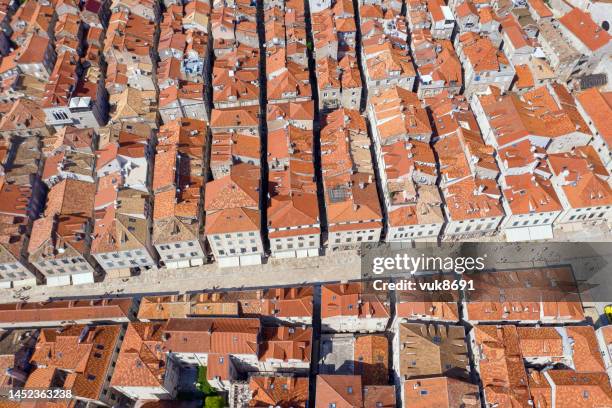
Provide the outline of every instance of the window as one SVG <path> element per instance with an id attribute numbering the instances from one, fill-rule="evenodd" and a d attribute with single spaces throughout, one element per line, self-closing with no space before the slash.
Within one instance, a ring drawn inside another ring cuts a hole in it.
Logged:
<path id="1" fill-rule="evenodd" d="M 57 111 L 52 113 L 53 117 L 57 120 L 66 120 L 68 119 L 68 115 L 65 112 L 61 111 Z"/>

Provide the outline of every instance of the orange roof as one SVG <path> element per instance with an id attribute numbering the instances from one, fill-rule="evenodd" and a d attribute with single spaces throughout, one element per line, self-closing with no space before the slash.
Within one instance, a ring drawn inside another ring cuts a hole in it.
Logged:
<path id="1" fill-rule="evenodd" d="M 510 93 L 502 96 L 495 91 L 488 95 L 479 96 L 483 108 L 496 137 L 499 146 L 503 147 L 517 142 L 530 135 L 551 138 L 562 136 L 575 132 L 590 133 L 586 123 L 578 112 L 573 97 L 562 84 L 554 84 L 549 88 L 545 86 L 533 89 L 520 96 L 514 93 Z"/>
<path id="2" fill-rule="evenodd" d="M 314 121 L 314 102 L 310 99 L 309 101 L 297 102 L 292 102 L 281 104 L 268 104 L 267 109 L 267 121 L 271 121 L 283 118 L 289 121 Z"/>
<path id="3" fill-rule="evenodd" d="M 258 108 L 255 106 L 249 106 L 247 107 L 243 107 L 232 109 L 213 109 L 212 111 L 210 123 L 211 128 L 236 128 L 247 127 L 256 129 L 258 126 Z"/>
<path id="4" fill-rule="evenodd" d="M 573 299 L 569 294 L 577 291 L 572 272 L 567 268 L 559 267 L 557 268 L 535 268 L 522 270 L 502 271 L 497 271 L 493 273 L 475 274 L 471 278 L 476 286 L 480 288 L 478 298 L 468 299 L 468 303 L 465 309 L 469 320 L 480 321 L 548 321 L 560 322 L 584 320 L 584 313 L 581 302 L 577 299 Z"/>
<path id="5" fill-rule="evenodd" d="M 45 128 L 45 114 L 40 105 L 32 100 L 24 98 L 20 98 L 13 103 L 9 112 L 2 116 L 0 123 L 0 131 L 10 131 L 18 129 L 22 126 L 32 129 L 38 129 Z"/>
<path id="6" fill-rule="evenodd" d="M 291 328 L 287 326 L 281 326 L 279 327 L 267 327 L 262 330 L 262 339 L 258 357 L 260 361 L 272 360 L 291 361 L 299 360 L 305 363 L 310 363 L 312 344 L 312 328 Z"/>
<path id="7" fill-rule="evenodd" d="M 45 210 L 45 216 L 54 215 L 74 215 L 91 216 L 93 209 L 93 204 L 95 193 L 95 184 L 73 179 L 66 179 L 61 181 L 50 189 L 47 198 L 47 204 Z"/>
<path id="8" fill-rule="evenodd" d="M 411 77 L 415 77 L 416 73 L 410 56 L 407 51 L 395 47 L 381 35 L 378 39 L 371 39 L 370 43 L 365 44 L 362 51 L 366 57 L 365 64 L 369 79 L 372 80 L 387 80 L 390 76 Z"/>
<path id="9" fill-rule="evenodd" d="M 566 326 L 567 336 L 573 340 L 572 352 L 573 352 L 572 358 L 574 365 L 575 372 L 601 372 L 605 371 L 605 367 L 595 334 L 593 327 L 589 326 Z"/>
<path id="10" fill-rule="evenodd" d="M 219 353 L 256 355 L 258 347 L 258 337 L 261 327 L 259 319 L 237 318 L 169 318 L 163 333 L 163 351 L 190 353 Z"/>
<path id="11" fill-rule="evenodd" d="M 259 211 L 247 208 L 229 208 L 227 209 L 223 209 L 207 215 L 205 231 L 207 235 L 212 235 L 224 233 L 228 233 L 252 231 L 260 231 L 261 216 Z"/>
<path id="12" fill-rule="evenodd" d="M 532 88 L 534 85 L 534 81 L 533 76 L 529 67 L 530 66 L 526 64 L 514 65 L 517 78 L 516 86 L 520 89 L 528 88 Z"/>
<path id="13" fill-rule="evenodd" d="M 612 406 L 612 388 L 610 384 L 608 376 L 603 372 L 591 373 L 577 373 L 571 370 L 549 370 L 545 373 L 554 387 L 554 399 L 557 406 L 563 406 L 581 408 Z M 548 403 L 552 407 L 552 399 Z"/>
<path id="14" fill-rule="evenodd" d="M 517 327 L 517 331 L 519 338 L 519 344 L 523 357 L 527 358 L 532 357 L 552 357 L 561 358 L 564 354 L 562 337 L 556 329 L 552 327 Z"/>
<path id="15" fill-rule="evenodd" d="M 486 404 L 497 405 L 505 407 L 528 408 L 532 406 L 529 403 L 530 396 L 528 386 L 528 379 L 519 345 L 516 327 L 511 325 L 497 326 L 476 325 L 473 329 L 476 346 L 474 353 L 482 356 L 479 360 L 479 368 Z"/>
<path id="16" fill-rule="evenodd" d="M 455 11 L 458 17 L 462 18 L 466 17 L 471 14 L 472 15 L 478 15 L 478 11 L 474 5 L 470 0 L 465 0 L 460 4 L 456 7 Z"/>
<path id="17" fill-rule="evenodd" d="M 225 165 L 229 166 L 233 164 L 235 160 L 239 160 L 242 158 L 249 158 L 258 161 L 260 158 L 260 141 L 258 137 L 247 133 L 235 132 L 215 132 L 212 137 L 211 149 L 211 164 L 213 167 L 219 165 Z"/>
<path id="18" fill-rule="evenodd" d="M 328 407 L 334 405 L 339 408 L 363 407 L 363 401 L 361 377 L 356 375 L 317 375 L 316 390 L 316 396 L 315 407 Z"/>
<path id="19" fill-rule="evenodd" d="M 421 103 L 418 99 L 416 94 L 399 87 L 395 87 L 386 90 L 371 98 L 371 104 L 374 108 L 374 113 L 379 136 L 383 145 L 387 139 L 402 137 L 412 137 L 416 138 L 424 136 L 429 137 L 432 132 L 427 112 L 421 107 Z"/>
<path id="20" fill-rule="evenodd" d="M 572 208 L 579 208 L 605 206 L 612 204 L 612 189 L 609 184 L 605 181 L 609 176 L 608 172 L 605 168 L 596 152 L 592 146 L 578 147 L 573 152 L 553 154 L 549 155 L 548 160 L 553 173 L 560 178 L 560 185 L 564 192 Z"/>
<path id="21" fill-rule="evenodd" d="M 166 355 L 161 351 L 163 325 L 159 323 L 149 323 L 136 322 L 128 324 L 114 370 L 110 385 L 116 387 L 163 387 L 166 364 Z"/>
<path id="22" fill-rule="evenodd" d="M 488 71 L 501 71 L 503 65 L 508 65 L 509 63 L 504 53 L 494 46 L 490 39 L 487 37 L 479 37 L 474 40 L 465 43 L 462 48 L 463 52 L 472 66 L 475 73 L 478 73 Z"/>
<path id="23" fill-rule="evenodd" d="M 611 36 L 597 24 L 593 20 L 590 13 L 585 12 L 578 8 L 574 8 L 569 12 L 560 18 L 559 21 L 588 48 L 592 51 L 596 51 L 605 46 L 610 42 Z"/>
<path id="24" fill-rule="evenodd" d="M 312 157 L 313 145 L 312 132 L 289 125 L 269 133 L 268 160 L 270 164 L 269 183 L 270 200 L 268 210 L 268 227 L 273 230 L 290 227 L 310 226 L 319 222 L 317 192 L 314 175 L 313 156 Z"/>
<path id="25" fill-rule="evenodd" d="M 321 316 L 323 319 L 332 317 L 343 316 L 353 316 L 364 319 L 371 318 L 389 318 L 390 312 L 388 301 L 378 294 L 364 293 L 364 286 L 360 283 L 351 283 L 347 284 L 333 284 L 323 285 L 321 289 Z"/>
<path id="26" fill-rule="evenodd" d="M 543 0 L 528 0 L 528 3 L 534 11 L 538 14 L 540 18 L 544 18 L 553 17 L 553 13 L 552 12 L 548 7 Z"/>
<path id="27" fill-rule="evenodd" d="M 232 167 L 230 174 L 217 180 L 209 181 L 206 186 L 205 205 L 206 212 L 224 209 L 239 208 L 257 208 L 259 201 L 259 187 L 260 169 L 256 166 L 244 163 L 240 163 Z"/>
<path id="28" fill-rule="evenodd" d="M 33 34 L 28 39 L 19 49 L 15 57 L 16 64 L 22 64 L 43 63 L 44 58 L 50 41 L 49 38 Z"/>
<path id="29" fill-rule="evenodd" d="M 300 317 L 312 317 L 313 311 L 313 286 L 305 286 L 303 287 L 275 288 L 268 289 L 264 293 L 264 302 L 263 307 L 268 315 L 273 315 L 279 318 Z"/>
<path id="30" fill-rule="evenodd" d="M 261 376 L 251 376 L 249 380 L 249 387 L 251 394 L 251 398 L 248 404 L 249 407 L 281 407 L 306 408 L 308 400 L 309 386 L 309 381 L 307 377 Z"/>
<path id="31" fill-rule="evenodd" d="M 515 49 L 519 49 L 523 47 L 528 47 L 529 45 L 527 37 L 525 33 L 520 26 L 516 22 L 511 24 L 506 24 L 502 25 L 504 31 Z"/>
<path id="32" fill-rule="evenodd" d="M 358 111 L 343 109 L 338 109 L 327 115 L 325 125 L 321 131 L 322 168 L 326 202 L 327 214 L 331 231 L 339 228 L 354 229 L 365 228 L 364 222 L 370 223 L 368 228 L 379 228 L 383 225 L 379 221 L 382 217 L 374 175 L 371 154 L 369 149 L 370 141 L 366 130 L 365 121 Z"/>
<path id="33" fill-rule="evenodd" d="M 459 320 L 458 298 L 452 301 L 445 299 L 437 299 L 442 297 L 437 292 L 411 291 L 397 293 L 396 304 L 396 314 L 398 318 L 409 318 L 407 319 L 422 318 L 419 316 L 426 316 L 434 320 L 450 321 L 454 322 Z"/>
<path id="34" fill-rule="evenodd" d="M 441 408 L 453 408 L 457 407 L 472 408 L 481 407 L 478 389 L 477 385 L 453 378 L 447 377 L 436 377 L 434 378 L 411 379 L 404 382 L 404 408 L 428 408 L 432 407 Z"/>
<path id="35" fill-rule="evenodd" d="M 132 303 L 132 298 L 122 298 L 120 299 L 99 299 L 64 301 L 32 302 L 26 303 L 14 303 L 0 304 L 0 327 L 5 323 L 29 323 L 30 326 L 43 326 L 48 324 L 48 322 L 61 321 L 100 320 L 127 320 Z"/>
<path id="36" fill-rule="evenodd" d="M 586 113 L 593 122 L 593 125 L 597 130 L 608 146 L 612 146 L 612 92 L 602 92 L 595 88 L 590 88 L 590 89 L 577 93 L 576 98 Z"/>
<path id="37" fill-rule="evenodd" d="M 512 214 L 525 214 L 539 212 L 549 212 L 562 211 L 563 208 L 550 180 L 538 175 L 524 174 L 519 175 L 505 176 L 506 183 L 508 187 L 502 191 L 512 211 Z"/>
<path id="38" fill-rule="evenodd" d="M 354 364 L 355 366 L 354 373 L 361 376 L 363 385 L 386 385 L 389 381 L 389 341 L 385 335 L 365 335 L 356 337 L 354 345 Z"/>
<path id="39" fill-rule="evenodd" d="M 503 217 L 504 213 L 500 200 L 501 194 L 498 186 L 495 180 L 481 179 L 469 177 L 444 188 L 444 196 L 446 200 L 446 207 L 452 221 L 471 219 Z"/>
<path id="40" fill-rule="evenodd" d="M 72 390 L 74 396 L 92 400 L 99 400 L 102 396 L 103 386 L 111 364 L 114 350 L 120 331 L 121 327 L 117 325 L 98 326 L 94 327 L 76 325 L 55 329 L 43 329 L 38 339 L 35 351 L 30 361 L 33 365 L 43 368 L 58 368 L 66 373 L 60 388 Z M 42 388 L 48 388 L 52 383 L 48 383 Z"/>

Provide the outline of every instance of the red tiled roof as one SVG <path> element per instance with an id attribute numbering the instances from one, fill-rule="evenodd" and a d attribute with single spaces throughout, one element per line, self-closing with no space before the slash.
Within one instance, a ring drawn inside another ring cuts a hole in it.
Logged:
<path id="1" fill-rule="evenodd" d="M 578 8 L 574 8 L 569 12 L 560 18 L 559 21 L 562 24 L 586 46 L 592 51 L 596 51 L 605 46 L 610 42 L 611 38 L 610 34 L 609 34 L 593 21 L 590 13 L 585 12 Z"/>

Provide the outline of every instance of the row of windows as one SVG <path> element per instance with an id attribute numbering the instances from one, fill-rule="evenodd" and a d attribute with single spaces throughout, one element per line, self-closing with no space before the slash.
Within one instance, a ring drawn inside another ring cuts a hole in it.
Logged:
<path id="1" fill-rule="evenodd" d="M 353 236 L 344 237 L 344 239 L 340 238 L 335 238 L 334 243 L 338 244 L 342 243 L 361 242 L 366 242 L 373 241 L 375 237 L 371 235 L 366 237 L 360 236 L 355 237 L 357 238 L 351 237 Z"/>
<path id="2" fill-rule="evenodd" d="M 68 120 L 69 117 L 68 116 L 65 112 L 61 111 L 55 111 L 51 113 L 56 120 Z"/>
<path id="3" fill-rule="evenodd" d="M 182 242 L 177 242 L 179 243 L 175 243 L 171 246 L 172 245 L 161 245 L 159 246 L 160 250 L 169 250 L 173 247 L 177 249 L 181 248 L 183 246 Z M 186 244 L 188 247 L 192 247 L 195 245 L 193 241 L 187 241 Z"/>
<path id="4" fill-rule="evenodd" d="M 55 270 L 53 269 L 46 269 L 45 272 L 51 275 L 58 274 L 73 273 L 85 271 L 89 271 L 89 268 L 87 264 L 82 264 L 84 265 L 79 265 L 68 267 L 67 269 L 62 267 Z"/>
<path id="5" fill-rule="evenodd" d="M 246 254 L 248 249 L 243 247 L 239 249 L 239 251 L 233 248 L 231 248 L 227 251 L 223 250 L 219 250 L 219 255 L 223 256 L 229 254 L 229 255 L 240 254 Z M 255 253 L 259 251 L 257 247 L 251 247 L 251 253 Z"/>
<path id="6" fill-rule="evenodd" d="M 188 257 L 192 258 L 196 257 L 201 256 L 198 252 L 192 252 L 188 254 L 190 255 L 185 254 L 185 253 L 171 254 L 166 255 L 165 258 L 170 260 L 175 259 L 183 259 Z"/>
<path id="7" fill-rule="evenodd" d="M 248 234 L 240 232 L 235 234 L 224 234 L 224 237 L 227 239 L 232 238 L 232 235 L 234 235 L 239 238 L 243 237 L 244 236 L 254 237 L 255 236 L 255 232 L 253 231 L 249 231 Z M 221 239 L 220 235 L 214 235 L 213 238 L 215 241 L 219 241 Z"/>
<path id="8" fill-rule="evenodd" d="M 415 229 L 422 229 L 428 226 L 434 226 L 437 224 L 417 224 L 419 225 L 402 226 L 397 228 L 398 231 L 402 232 L 407 230 L 408 231 Z"/>
<path id="9" fill-rule="evenodd" d="M 425 233 L 425 232 L 421 230 L 422 231 L 407 233 L 398 233 L 393 236 L 393 238 L 412 238 L 416 236 L 418 237 L 427 236 L 432 236 L 436 234 L 434 230 L 430 230 Z"/>
<path id="10" fill-rule="evenodd" d="M 0 270 L 5 271 L 9 269 L 14 269 L 12 270 L 20 269 L 20 266 L 16 264 L 11 264 L 5 265 L 7 264 L 3 264 L 1 265 L 0 266 Z"/>
<path id="11" fill-rule="evenodd" d="M 540 223 L 545 225 L 550 223 L 550 218 L 547 218 L 542 221 L 538 218 L 532 220 L 532 224 L 535 225 L 540 224 Z M 520 223 L 522 227 L 523 226 L 527 226 L 530 222 L 530 220 L 526 220 L 522 222 L 522 224 L 518 221 L 513 222 L 512 226 L 519 226 Z"/>
<path id="12" fill-rule="evenodd" d="M 297 244 L 297 248 L 313 248 L 317 245 L 315 241 L 311 241 L 306 244 L 305 246 L 305 242 L 298 242 Z M 294 244 L 292 243 L 288 243 L 285 248 L 282 244 L 278 244 L 275 246 L 276 250 L 293 249 L 294 249 Z"/>
<path id="13" fill-rule="evenodd" d="M 581 220 L 597 218 L 603 218 L 605 214 L 604 212 L 598 214 L 594 213 L 591 213 L 591 214 L 587 216 L 587 214 L 578 215 L 574 215 L 570 216 L 569 220 L 571 221 L 576 220 Z"/>
<path id="14" fill-rule="evenodd" d="M 484 229 L 485 230 L 490 230 L 494 227 L 495 223 L 488 223 Z M 475 226 L 474 231 L 481 231 L 483 226 L 483 224 L 479 224 Z M 467 225 L 465 228 L 464 232 L 468 232 L 472 230 L 472 225 Z M 463 227 L 460 226 L 456 227 L 454 232 L 461 232 L 462 228 Z"/>
<path id="15" fill-rule="evenodd" d="M 272 239 L 272 241 L 292 241 L 296 240 L 299 241 L 312 240 L 316 240 L 317 236 L 318 235 L 310 235 L 306 236 L 292 236 L 281 238 Z"/>
<path id="16" fill-rule="evenodd" d="M 139 260 L 130 259 L 129 262 L 125 261 L 117 261 L 117 262 L 110 260 L 112 261 L 105 262 L 105 266 L 109 268 L 117 267 L 121 267 L 134 266 L 134 267 L 146 265 L 150 263 L 150 260 L 148 260 L 143 258 Z"/>
<path id="17" fill-rule="evenodd" d="M 143 251 L 141 250 L 138 250 L 134 251 L 134 255 L 131 251 L 129 251 L 118 253 L 117 252 L 109 254 L 102 254 L 100 255 L 101 259 L 106 260 L 111 259 L 111 257 L 115 259 L 119 259 L 121 257 L 120 253 L 121 254 L 125 255 L 125 257 L 129 258 L 141 256 L 143 255 Z"/>
<path id="18" fill-rule="evenodd" d="M 66 259 L 62 259 L 59 261 L 54 260 L 46 261 L 40 261 L 38 264 L 42 267 L 46 266 L 53 267 L 59 266 L 61 261 L 61 264 L 65 265 L 72 264 L 83 263 L 85 262 L 84 258 L 80 257 L 76 258 Z"/>
<path id="19" fill-rule="evenodd" d="M 8 278 L 10 279 L 21 278 L 28 276 L 25 272 L 21 271 L 17 271 L 19 272 L 9 272 L 4 274 L 0 274 L 0 280 Z"/>

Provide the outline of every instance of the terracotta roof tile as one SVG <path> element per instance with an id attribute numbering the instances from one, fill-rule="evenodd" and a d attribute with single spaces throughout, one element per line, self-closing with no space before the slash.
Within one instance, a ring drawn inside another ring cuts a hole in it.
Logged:
<path id="1" fill-rule="evenodd" d="M 590 14 L 578 8 L 573 8 L 570 12 L 559 18 L 559 22 L 563 25 L 580 41 L 588 48 L 592 51 L 596 51 L 605 46 L 610 42 L 611 36 L 594 22 Z"/>

